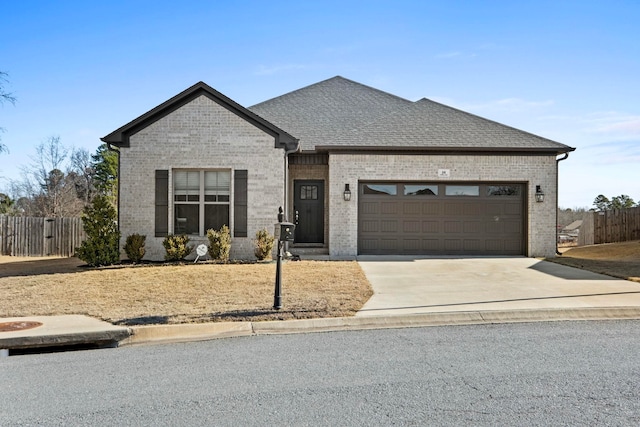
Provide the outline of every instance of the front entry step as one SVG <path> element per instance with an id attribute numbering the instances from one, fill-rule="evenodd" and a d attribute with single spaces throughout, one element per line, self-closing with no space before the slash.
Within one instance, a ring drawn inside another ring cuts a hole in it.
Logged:
<path id="1" fill-rule="evenodd" d="M 304 247 L 290 246 L 289 251 L 294 257 L 295 255 L 299 256 L 300 260 L 329 260 L 329 252 L 328 248 L 324 247 Z"/>

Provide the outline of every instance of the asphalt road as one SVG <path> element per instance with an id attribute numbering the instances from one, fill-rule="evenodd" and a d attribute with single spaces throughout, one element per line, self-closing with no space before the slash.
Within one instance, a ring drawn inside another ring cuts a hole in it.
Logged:
<path id="1" fill-rule="evenodd" d="M 0 359 L 0 426 L 39 425 L 116 425 L 120 426 L 197 425 L 528 425 L 639 425 L 640 416 L 640 321 L 594 321 L 443 327 L 235 338 L 196 343 L 17 356 Z"/>

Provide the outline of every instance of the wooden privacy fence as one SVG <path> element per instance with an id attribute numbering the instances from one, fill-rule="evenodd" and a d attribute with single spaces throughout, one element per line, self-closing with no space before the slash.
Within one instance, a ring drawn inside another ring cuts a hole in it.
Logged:
<path id="1" fill-rule="evenodd" d="M 85 240 L 85 233 L 82 226 L 82 218 L 54 218 L 22 217 L 0 216 L 0 254 L 14 256 L 73 256 L 76 248 Z"/>
<path id="2" fill-rule="evenodd" d="M 586 216 L 580 231 L 579 244 L 596 244 L 621 242 L 635 240 L 640 240 L 640 207 L 636 207 L 626 209 L 602 211 L 603 212 L 591 212 Z"/>

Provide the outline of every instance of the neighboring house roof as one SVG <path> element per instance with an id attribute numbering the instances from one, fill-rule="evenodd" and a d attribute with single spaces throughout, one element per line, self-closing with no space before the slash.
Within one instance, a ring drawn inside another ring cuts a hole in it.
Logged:
<path id="1" fill-rule="evenodd" d="M 565 227 L 564 226 L 563 231 L 569 232 L 567 231 L 574 231 L 580 228 L 583 223 L 583 220 L 576 220 Z"/>
<path id="2" fill-rule="evenodd" d="M 426 99 L 413 102 L 338 76 L 249 107 L 250 110 L 298 137 L 303 151 L 369 150 L 442 151 L 476 151 L 562 153 L 573 151 L 571 147 Z"/>
<path id="3" fill-rule="evenodd" d="M 141 130 L 200 96 L 205 96 L 267 133 L 275 137 L 275 148 L 282 148 L 288 151 L 297 151 L 299 147 L 298 140 L 290 134 L 259 116 L 202 82 L 199 82 L 151 110 L 102 138 L 103 142 L 119 146 L 128 146 L 130 136 Z"/>

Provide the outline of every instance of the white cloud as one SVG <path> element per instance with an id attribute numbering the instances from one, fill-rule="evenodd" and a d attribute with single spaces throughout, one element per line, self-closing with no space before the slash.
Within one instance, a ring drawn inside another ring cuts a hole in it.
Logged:
<path id="1" fill-rule="evenodd" d="M 594 124 L 593 131 L 597 133 L 602 133 L 613 134 L 625 139 L 635 139 L 640 137 L 640 116 L 626 115 L 615 113 L 607 113 L 595 118 L 593 124 Z"/>

